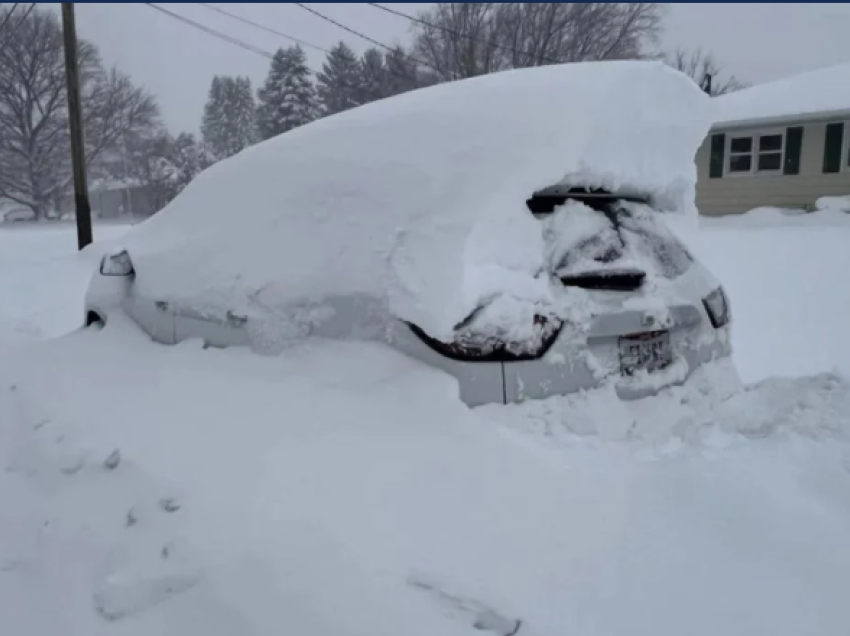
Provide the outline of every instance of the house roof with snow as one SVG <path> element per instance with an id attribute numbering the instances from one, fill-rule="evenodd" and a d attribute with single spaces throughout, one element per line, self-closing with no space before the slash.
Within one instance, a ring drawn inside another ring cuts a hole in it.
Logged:
<path id="1" fill-rule="evenodd" d="M 797 121 L 807 121 L 817 119 L 832 119 L 850 116 L 850 61 L 784 78 L 718 97 L 714 101 L 717 112 L 714 128 L 726 128 L 748 125 L 769 125 Z"/>

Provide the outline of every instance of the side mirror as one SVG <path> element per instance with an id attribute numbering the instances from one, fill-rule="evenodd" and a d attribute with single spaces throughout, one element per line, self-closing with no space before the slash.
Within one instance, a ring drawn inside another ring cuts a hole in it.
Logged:
<path id="1" fill-rule="evenodd" d="M 134 274 L 134 270 L 132 262 L 128 253 L 125 250 L 117 254 L 105 256 L 101 261 L 100 270 L 100 274 L 104 276 L 130 276 Z"/>

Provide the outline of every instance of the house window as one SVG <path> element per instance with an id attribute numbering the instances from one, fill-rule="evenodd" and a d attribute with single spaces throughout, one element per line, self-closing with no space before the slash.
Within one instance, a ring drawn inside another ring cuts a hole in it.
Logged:
<path id="1" fill-rule="evenodd" d="M 826 125 L 825 130 L 823 164 L 822 172 L 825 174 L 832 174 L 850 170 L 850 122 L 831 122 Z"/>
<path id="2" fill-rule="evenodd" d="M 771 132 L 754 135 L 738 136 L 731 136 L 729 141 L 727 173 L 731 175 L 762 174 L 772 174 L 781 172 L 785 147 L 785 136 L 783 132 Z"/>
<path id="3" fill-rule="evenodd" d="M 782 169 L 782 163 L 784 140 L 784 135 L 780 133 L 776 134 L 761 135 L 757 138 L 759 146 L 758 151 L 757 172 L 778 171 Z"/>
<path id="4" fill-rule="evenodd" d="M 843 167 L 847 170 L 850 170 L 850 121 L 846 121 L 844 124 L 844 151 L 846 154 L 846 160 Z"/>
<path id="5" fill-rule="evenodd" d="M 752 171 L 753 149 L 753 137 L 748 136 L 746 137 L 734 137 L 730 138 L 729 158 L 728 172 L 733 174 L 744 173 L 749 173 Z"/>

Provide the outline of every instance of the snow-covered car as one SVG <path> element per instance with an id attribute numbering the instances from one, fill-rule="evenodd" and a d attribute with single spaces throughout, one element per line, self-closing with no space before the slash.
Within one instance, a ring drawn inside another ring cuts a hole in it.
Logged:
<path id="1" fill-rule="evenodd" d="M 27 222 L 35 220 L 35 214 L 31 209 L 22 207 L 17 207 L 8 211 L 3 214 L 3 220 L 8 223 L 17 222 Z"/>
<path id="2" fill-rule="evenodd" d="M 656 62 L 607 62 L 524 69 L 436 86 L 387 99 L 309 124 L 253 147 L 205 171 L 164 210 L 135 228 L 103 258 L 86 295 L 86 324 L 103 324 L 118 310 L 128 315 L 157 342 L 171 344 L 195 337 L 214 347 L 247 346 L 262 352 L 278 352 L 309 337 L 375 339 L 453 375 L 466 404 L 506 403 L 575 392 L 611 383 L 623 399 L 642 397 L 686 380 L 701 364 L 730 355 L 730 309 L 722 287 L 665 225 L 665 214 L 694 214 L 695 154 L 712 121 L 708 98 L 684 75 Z"/>

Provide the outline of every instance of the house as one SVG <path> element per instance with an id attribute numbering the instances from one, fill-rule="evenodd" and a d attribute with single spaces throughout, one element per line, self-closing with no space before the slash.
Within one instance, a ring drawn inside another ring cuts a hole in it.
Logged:
<path id="1" fill-rule="evenodd" d="M 146 188 L 133 179 L 94 180 L 89 190 L 90 200 L 93 214 L 99 218 L 106 219 L 113 219 L 125 216 L 138 216 L 143 217 L 150 216 L 153 212 Z"/>
<path id="2" fill-rule="evenodd" d="M 698 178 L 697 201 L 701 214 L 711 216 L 742 213 L 757 207 L 766 206 L 813 209 L 817 197 L 850 195 L 850 63 L 845 63 L 767 83 L 715 98 L 718 118 L 696 156 Z"/>

